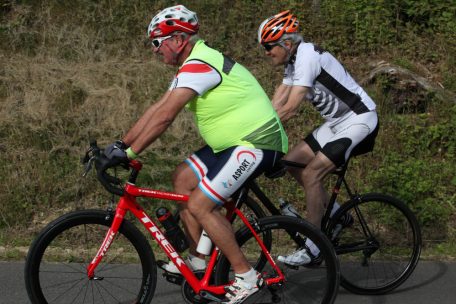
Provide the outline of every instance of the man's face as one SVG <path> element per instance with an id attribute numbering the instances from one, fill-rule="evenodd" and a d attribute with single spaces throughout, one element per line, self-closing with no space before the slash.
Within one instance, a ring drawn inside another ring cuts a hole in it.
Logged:
<path id="1" fill-rule="evenodd" d="M 162 62 L 166 64 L 173 65 L 177 65 L 177 62 L 176 57 L 177 59 L 176 46 L 177 48 L 176 42 L 174 36 L 167 36 L 163 37 L 159 37 L 153 40 L 152 43 L 152 49 L 155 54 L 158 55 Z"/>
<path id="2" fill-rule="evenodd" d="M 265 55 L 269 57 L 271 62 L 273 66 L 278 67 L 276 66 L 281 66 L 287 63 L 288 57 L 288 52 L 286 48 L 288 45 L 284 43 L 271 43 L 263 45 L 265 51 Z"/>

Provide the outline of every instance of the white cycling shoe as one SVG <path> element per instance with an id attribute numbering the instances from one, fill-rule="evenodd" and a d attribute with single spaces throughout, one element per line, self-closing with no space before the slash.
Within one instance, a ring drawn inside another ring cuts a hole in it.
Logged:
<path id="1" fill-rule="evenodd" d="M 246 282 L 244 278 L 236 275 L 233 284 L 229 286 L 225 287 L 226 294 L 225 295 L 225 299 L 220 302 L 226 304 L 238 304 L 244 302 L 246 299 L 259 291 L 263 284 L 263 280 L 260 273 L 256 272 L 256 281 L 252 282 Z"/>
<path id="2" fill-rule="evenodd" d="M 322 259 L 320 255 L 321 254 L 316 255 L 316 256 L 312 254 L 310 250 L 306 247 L 304 247 L 288 255 L 284 256 L 278 256 L 278 260 L 283 263 L 290 266 L 307 266 L 307 267 L 320 265 L 322 263 Z"/>
<path id="3" fill-rule="evenodd" d="M 195 257 L 191 255 L 189 255 L 185 261 L 185 262 L 190 269 L 195 272 L 196 271 L 201 271 L 206 269 L 206 261 L 203 259 Z M 174 263 L 170 261 L 167 263 L 163 261 L 157 261 L 157 264 L 160 268 L 169 273 L 176 274 L 181 274 L 179 270 L 175 265 Z"/>

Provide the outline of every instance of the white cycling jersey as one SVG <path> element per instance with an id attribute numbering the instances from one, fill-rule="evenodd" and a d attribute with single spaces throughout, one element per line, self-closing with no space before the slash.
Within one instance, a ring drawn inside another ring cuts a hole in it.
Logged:
<path id="1" fill-rule="evenodd" d="M 353 113 L 360 114 L 366 113 L 375 110 L 376 106 L 374 102 L 363 89 L 351 76 L 341 63 L 328 52 L 311 43 L 301 42 L 296 52 L 296 56 L 294 62 L 288 64 L 285 68 L 283 83 L 289 86 L 303 86 L 311 88 L 310 93 L 306 98 L 311 101 L 315 108 L 319 111 L 323 118 L 335 125 Z"/>

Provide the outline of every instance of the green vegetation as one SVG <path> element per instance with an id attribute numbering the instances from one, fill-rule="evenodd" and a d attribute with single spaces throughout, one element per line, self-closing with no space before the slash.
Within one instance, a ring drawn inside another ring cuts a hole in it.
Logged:
<path id="1" fill-rule="evenodd" d="M 166 90 L 174 70 L 160 63 L 143 44 L 146 28 L 150 19 L 158 10 L 175 3 L 167 1 L 80 0 L 76 1 L 42 0 L 7 1 L 0 2 L 0 171 L 0 201 L 0 248 L 25 245 L 17 237 L 26 239 L 58 215 L 77 208 L 104 208 L 109 198 L 93 177 L 82 179 L 79 161 L 91 138 L 97 138 L 101 146 L 121 137 L 144 110 Z M 415 211 L 423 228 L 424 240 L 433 256 L 456 256 L 456 191 L 455 158 L 456 136 L 454 131 L 456 119 L 456 4 L 452 1 L 425 0 L 263 1 L 192 0 L 178 2 L 197 12 L 201 23 L 200 35 L 213 45 L 249 68 L 271 96 L 281 78 L 282 70 L 274 70 L 266 63 L 256 42 L 257 27 L 264 18 L 290 7 L 299 17 L 305 38 L 321 45 L 340 59 L 355 78 L 361 81 L 367 77 L 377 62 L 384 61 L 406 69 L 424 78 L 439 90 L 425 90 L 416 85 L 402 85 L 401 80 L 381 75 L 364 86 L 378 104 L 382 127 L 374 153 L 354 159 L 349 173 L 351 182 L 360 191 L 384 192 L 401 198 Z M 202 144 L 188 113 L 182 113 L 169 130 L 140 157 L 146 165 L 139 183 L 162 189 L 169 189 L 173 167 Z M 311 107 L 302 107 L 301 116 L 286 125 L 292 145 L 321 121 Z M 295 202 L 302 202 L 305 195 L 289 177 L 278 181 L 261 180 L 271 195 L 285 197 Z M 8 258 L 20 255 L 14 251 Z"/>

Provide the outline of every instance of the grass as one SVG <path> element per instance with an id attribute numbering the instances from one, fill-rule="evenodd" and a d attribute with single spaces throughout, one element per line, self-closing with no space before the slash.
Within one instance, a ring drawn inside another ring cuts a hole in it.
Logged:
<path id="1" fill-rule="evenodd" d="M 70 210 L 85 208 L 104 208 L 109 197 L 92 176 L 82 180 L 79 160 L 91 139 L 96 138 L 102 146 L 122 136 L 145 110 L 166 91 L 175 70 L 162 64 L 143 47 L 144 29 L 156 11 L 169 4 L 165 1 L 77 1 L 70 6 L 64 1 L 11 1 L 0 4 L 0 177 L 0 247 L 13 251 L 15 247 L 26 247 L 33 236 L 50 220 Z M 349 1 L 343 6 L 329 0 L 316 9 L 298 1 L 233 1 L 226 10 L 220 12 L 221 0 L 188 1 L 184 4 L 198 13 L 201 24 L 201 36 L 214 46 L 249 68 L 271 97 L 282 76 L 282 69 L 274 70 L 264 62 L 263 54 L 255 42 L 256 29 L 261 20 L 287 7 L 295 11 L 302 22 L 304 37 L 325 47 L 341 60 L 353 76 L 359 80 L 367 76 L 375 63 L 381 60 L 398 64 L 445 88 L 451 97 L 455 95 L 455 58 L 453 5 L 443 2 L 430 8 L 423 2 L 422 8 L 429 11 L 440 22 L 432 22 L 411 7 L 391 8 L 392 4 L 363 1 Z M 440 247 L 450 256 L 456 256 L 454 249 L 456 216 L 455 135 L 456 106 L 454 100 L 420 91 L 401 90 L 394 79 L 382 78 L 364 87 L 377 103 L 382 126 L 374 153 L 354 160 L 350 169 L 350 180 L 357 190 L 384 192 L 401 198 L 414 210 L 422 226 L 429 256 L 439 253 Z M 171 189 L 170 175 L 176 165 L 202 144 L 189 113 L 182 113 L 167 132 L 140 157 L 146 163 L 139 183 L 161 189 Z M 285 178 L 278 181 L 259 180 L 269 197 L 285 197 L 304 213 L 305 195 L 292 179 Z M 322 121 L 314 110 L 303 106 L 299 118 L 285 125 L 292 146 Z M 387 16 L 395 9 L 403 10 L 394 21 Z M 353 11 L 367 12 L 363 20 L 357 19 Z"/>

